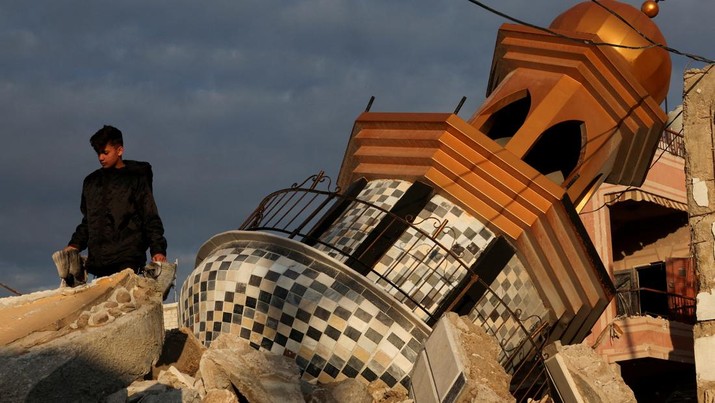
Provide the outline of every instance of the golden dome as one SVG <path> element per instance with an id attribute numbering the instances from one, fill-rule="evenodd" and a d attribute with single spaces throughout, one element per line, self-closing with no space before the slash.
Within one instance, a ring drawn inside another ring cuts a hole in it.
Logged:
<path id="1" fill-rule="evenodd" d="M 648 46 L 652 44 L 641 36 L 636 29 L 656 43 L 666 45 L 665 39 L 659 29 L 651 19 L 639 10 L 629 5 L 613 0 L 599 0 L 600 5 L 592 1 L 588 1 L 580 3 L 561 14 L 551 23 L 550 28 L 561 31 L 566 31 L 595 34 L 599 37 L 601 42 L 630 46 Z M 642 49 L 629 49 L 618 47 L 612 48 L 619 53 L 631 67 L 631 71 L 640 83 L 657 103 L 661 103 L 667 94 L 669 86 L 671 70 L 671 63 L 669 53 L 664 49 L 657 47 Z M 630 23 L 635 30 L 604 8 L 608 8 Z"/>

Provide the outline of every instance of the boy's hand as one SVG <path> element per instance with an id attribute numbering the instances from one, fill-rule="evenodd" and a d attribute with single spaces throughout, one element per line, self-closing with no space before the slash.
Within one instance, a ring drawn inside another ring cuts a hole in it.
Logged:
<path id="1" fill-rule="evenodd" d="M 152 261 L 157 262 L 166 262 L 167 260 L 166 256 L 164 254 L 158 253 L 152 257 Z"/>

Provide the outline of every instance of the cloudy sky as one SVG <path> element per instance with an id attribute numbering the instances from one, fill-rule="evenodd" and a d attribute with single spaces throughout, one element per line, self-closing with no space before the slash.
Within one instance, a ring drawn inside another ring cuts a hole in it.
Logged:
<path id="1" fill-rule="evenodd" d="M 65 246 L 81 218 L 79 207 L 82 179 L 99 165 L 87 139 L 104 124 L 116 125 L 125 133 L 126 158 L 152 162 L 155 194 L 166 229 L 170 260 L 179 259 L 179 283 L 191 272 L 196 251 L 211 235 L 238 227 L 264 196 L 322 170 L 335 179 L 353 121 L 375 95 L 372 111 L 450 112 L 464 95 L 469 97 L 460 114 L 465 119 L 483 102 L 497 27 L 507 21 L 464 0 L 353 0 L 61 1 L 38 0 L 30 2 L 0 0 L 0 151 L 0 282 L 23 293 L 57 287 L 58 280 L 50 254 Z M 661 13 L 656 20 L 672 48 L 713 58 L 715 2 L 700 0 L 661 1 Z M 488 4 L 519 19 L 543 26 L 576 1 L 483 0 Z M 683 70 L 704 65 L 673 54 L 673 76 L 668 104 L 671 108 L 680 102 Z M 11 295 L 0 288 L 0 297 Z M 638 8 L 641 1 L 628 2 Z"/>

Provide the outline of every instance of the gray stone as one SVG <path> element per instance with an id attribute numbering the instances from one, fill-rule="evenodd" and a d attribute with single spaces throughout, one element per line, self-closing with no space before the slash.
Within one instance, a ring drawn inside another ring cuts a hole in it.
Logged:
<path id="1" fill-rule="evenodd" d="M 107 403 L 124 403 L 128 401 L 133 400 L 138 396 L 142 396 L 150 394 L 160 394 L 165 392 L 170 389 L 167 385 L 161 384 L 153 380 L 151 381 L 137 381 L 126 387 L 113 393 L 110 395 L 105 397 L 104 402 Z"/>
<path id="2" fill-rule="evenodd" d="M 281 402 L 304 402 L 300 384 L 300 372 L 294 361 L 282 356 L 273 354 L 260 352 L 252 348 L 246 340 L 241 339 L 234 335 L 223 333 L 216 339 L 212 343 L 208 350 L 203 354 L 200 364 L 200 372 L 207 394 L 216 389 L 230 390 L 235 387 L 250 403 L 274 402 L 276 396 L 281 396 Z"/>
<path id="3" fill-rule="evenodd" d="M 180 372 L 176 367 L 172 366 L 167 369 L 168 370 L 161 371 L 157 379 L 161 383 L 172 387 L 177 389 L 186 388 L 193 388 L 195 383 L 195 379 L 189 375 Z"/>
<path id="4" fill-rule="evenodd" d="M 177 329 L 173 329 L 166 332 L 163 349 L 160 357 L 152 371 L 153 378 L 156 379 L 161 371 L 173 366 L 181 372 L 189 375 L 194 376 L 198 370 L 201 357 L 206 349 L 190 330 L 184 327 Z"/>
<path id="5" fill-rule="evenodd" d="M 103 402 L 108 403 L 117 403 L 138 402 L 145 403 L 149 402 L 156 403 L 201 403 L 202 399 L 198 391 L 190 387 L 178 388 L 153 380 L 151 381 L 137 381 L 125 388 L 106 397 Z"/>
<path id="6" fill-rule="evenodd" d="M 358 380 L 349 378 L 344 380 L 316 386 L 315 385 L 306 398 L 306 402 L 311 403 L 338 403 L 342 402 L 361 403 L 372 403 L 373 399 L 366 385 Z"/>

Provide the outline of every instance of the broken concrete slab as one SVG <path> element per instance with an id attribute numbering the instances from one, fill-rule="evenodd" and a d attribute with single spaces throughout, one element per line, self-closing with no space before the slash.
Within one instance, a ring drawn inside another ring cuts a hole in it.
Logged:
<path id="1" fill-rule="evenodd" d="M 152 378 L 156 379 L 161 371 L 166 370 L 170 367 L 173 366 L 182 373 L 194 376 L 198 370 L 201 357 L 206 348 L 195 336 L 189 328 L 185 328 L 173 329 L 166 332 L 161 355 L 152 370 Z"/>
<path id="2" fill-rule="evenodd" d="M 300 371 L 294 360 L 283 356 L 267 353 L 263 353 L 251 347 L 248 341 L 232 334 L 222 333 L 212 342 L 210 347 L 203 355 L 200 362 L 200 373 L 207 394 L 214 389 L 237 390 L 249 401 L 253 403 L 270 402 L 274 401 L 275 396 L 281 396 L 281 402 L 304 402 L 300 384 Z"/>
<path id="3" fill-rule="evenodd" d="M 167 370 L 161 371 L 157 379 L 157 381 L 165 385 L 167 385 L 176 389 L 187 388 L 193 388 L 195 384 L 196 380 L 192 376 L 183 373 L 173 366 L 170 366 Z"/>
<path id="4" fill-rule="evenodd" d="M 468 320 L 450 312 L 445 314 L 435 326 L 418 358 L 411 376 L 412 381 L 410 395 L 416 403 L 433 402 L 477 401 L 482 402 L 508 402 L 516 400 L 509 392 L 510 378 L 498 361 L 499 348 L 495 340 L 480 327 Z"/>
<path id="5" fill-rule="evenodd" d="M 715 361 L 715 321 L 697 323 L 694 327 L 694 348 L 695 364 L 698 369 L 697 377 L 699 382 L 710 382 L 715 383 L 715 366 L 711 364 Z M 715 397 L 715 389 L 711 392 Z"/>
<path id="6" fill-rule="evenodd" d="M 698 321 L 710 321 L 715 320 L 715 289 L 711 289 L 708 291 L 702 291 L 698 293 L 696 298 L 697 302 L 696 316 Z M 715 235 L 715 226 L 714 228 L 714 237 Z"/>
<path id="7" fill-rule="evenodd" d="M 338 403 L 343 402 L 366 403 L 371 403 L 378 400 L 373 399 L 368 390 L 368 386 L 355 379 L 349 378 L 344 380 L 326 384 L 314 385 L 307 384 L 307 382 L 303 382 L 303 386 L 309 389 L 305 395 L 305 401 L 308 403 Z"/>
<path id="8" fill-rule="evenodd" d="M 636 402 L 635 396 L 630 388 L 625 383 L 617 370 L 609 364 L 590 347 L 584 344 L 564 346 L 559 342 L 555 342 L 544 349 L 546 367 L 560 394 L 565 401 L 590 403 L 611 402 Z"/>
<path id="9" fill-rule="evenodd" d="M 1 317 L 12 317 L 15 322 L 26 319 L 30 326 L 22 331 L 0 329 L 4 342 L 0 349 L 0 396 L 8 401 L 96 401 L 144 376 L 159 356 L 164 336 L 161 301 L 153 280 L 145 279 L 126 271 L 74 289 L 65 288 L 21 297 L 11 301 L 3 301 L 0 311 Z"/>
<path id="10" fill-rule="evenodd" d="M 138 381 L 131 384 L 131 385 L 108 396 L 103 401 L 106 403 L 124 403 L 128 402 L 157 403 L 199 403 L 204 402 L 197 391 L 190 388 L 177 389 L 154 380 L 151 381 Z"/>

